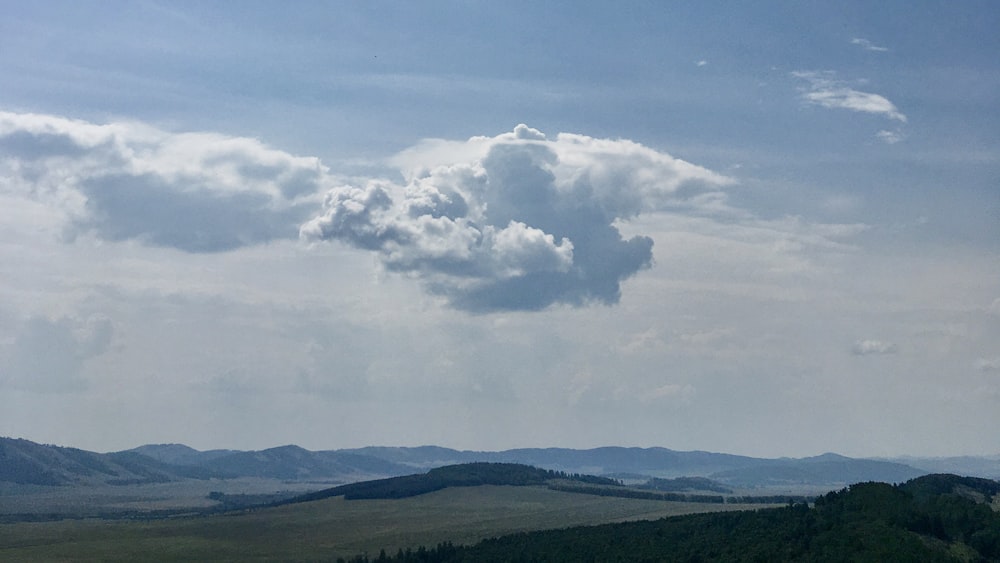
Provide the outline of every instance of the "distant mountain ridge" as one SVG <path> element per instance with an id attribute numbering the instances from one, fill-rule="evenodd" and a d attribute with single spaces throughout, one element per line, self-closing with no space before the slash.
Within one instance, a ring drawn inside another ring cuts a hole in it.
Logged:
<path id="1" fill-rule="evenodd" d="M 1000 454 L 991 456 L 965 456 L 943 457 L 919 457 L 909 456 L 894 458 L 876 458 L 882 461 L 888 461 L 905 464 L 930 473 L 939 473 L 962 474 L 997 480 L 1000 480 Z"/>
<path id="2" fill-rule="evenodd" d="M 495 452 L 483 451 L 462 451 L 432 446 L 414 448 L 369 447 L 343 451 L 375 456 L 414 467 L 432 467 L 452 464 L 476 462 L 517 463 L 555 470 L 577 473 L 601 474 L 612 473 L 642 473 L 665 477 L 686 476 L 706 476 L 714 472 L 745 467 L 767 462 L 768 460 L 743 456 L 699 451 L 682 452 L 659 447 L 647 448 L 610 446 L 583 450 L 563 448 L 522 448 Z"/>
<path id="3" fill-rule="evenodd" d="M 292 444 L 258 451 L 220 450 L 200 451 L 181 444 L 149 444 L 121 452 L 105 454 L 39 444 L 22 439 L 0 438 L 0 481 L 38 485 L 121 484 L 192 479 L 252 477 L 302 482 L 347 483 L 420 473 L 442 466 L 479 462 L 523 464 L 554 471 L 599 475 L 625 474 L 668 479 L 683 477 L 706 477 L 730 487 L 760 487 L 790 485 L 840 486 L 861 481 L 900 482 L 934 472 L 926 467 L 889 460 L 858 459 L 832 454 L 803 458 L 763 458 L 699 451 L 678 451 L 665 448 L 607 447 L 580 450 L 564 448 L 524 448 L 493 452 L 457 450 L 436 446 L 406 447 L 371 447 L 313 452 Z M 1000 473 L 1000 458 L 948 458 L 952 472 L 987 478 Z M 962 471 L 961 461 L 976 471 Z"/>
<path id="4" fill-rule="evenodd" d="M 207 460 L 225 456 L 234 453 L 238 453 L 238 450 L 216 450 L 200 451 L 182 444 L 150 444 L 127 450 L 153 458 L 166 463 L 181 465 L 198 465 Z"/>
<path id="5" fill-rule="evenodd" d="M 778 485 L 855 483 L 869 481 L 900 483 L 927 474 L 928 472 L 900 463 L 862 459 L 854 459 L 830 453 L 808 458 L 772 460 L 766 463 L 714 473 L 713 478 L 732 485 L 743 486 L 773 486 Z"/>
<path id="6" fill-rule="evenodd" d="M 617 474 L 644 475 L 657 478 L 706 477 L 734 486 L 774 486 L 786 484 L 840 485 L 869 480 L 902 482 L 930 472 L 896 462 L 850 458 L 831 453 L 813 457 L 771 459 L 698 451 L 677 451 L 664 448 L 606 447 L 583 450 L 559 448 L 529 449 L 515 449 L 497 452 L 456 451 L 438 447 L 408 448 L 371 447 L 347 451 L 363 453 L 418 467 L 431 467 L 447 464 L 476 462 L 517 463 L 553 470 L 600 475 Z"/>
<path id="7" fill-rule="evenodd" d="M 201 452 L 180 444 L 164 444 L 160 445 L 147 445 L 127 451 L 138 453 L 156 460 L 206 468 L 213 471 L 241 477 L 252 477 L 300 481 L 334 481 L 347 482 L 368 479 L 374 477 L 395 476 L 417 472 L 412 467 L 376 457 L 344 451 L 310 451 L 295 445 L 288 445 L 256 451 L 216 450 Z"/>
<path id="8" fill-rule="evenodd" d="M 100 484 L 121 485 L 147 483 L 158 483 L 186 479 L 204 479 L 229 477 L 208 468 L 190 465 L 173 465 L 131 451 L 103 454 L 72 448 L 44 445 L 21 439 L 0 438 L 0 480 L 17 484 L 53 486 L 60 485 L 91 485 Z"/>

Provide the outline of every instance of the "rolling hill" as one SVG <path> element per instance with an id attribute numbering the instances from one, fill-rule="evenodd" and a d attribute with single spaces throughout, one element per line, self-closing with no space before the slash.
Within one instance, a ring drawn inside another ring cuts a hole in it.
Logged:
<path id="1" fill-rule="evenodd" d="M 856 484 L 817 499 L 813 507 L 802 504 L 768 510 L 688 515 L 655 520 L 522 533 L 486 540 L 470 547 L 441 542 L 436 547 L 399 550 L 395 556 L 379 556 L 379 561 L 443 563 L 476 562 L 544 561 L 548 563 L 590 561 L 648 562 L 653 561 L 918 561 L 925 562 L 1000 561 L 1000 513 L 996 510 L 1000 483 L 983 479 L 937 474 L 917 478 L 898 486 L 872 482 Z M 365 563 L 371 560 L 366 556 L 356 556 L 348 562 Z"/>
<path id="2" fill-rule="evenodd" d="M 199 451 L 180 444 L 143 445 L 128 451 L 170 463 L 182 463 L 236 476 L 300 481 L 349 482 L 387 476 L 394 476 L 415 473 L 414 467 L 374 456 L 355 453 L 349 450 L 335 451 L 310 451 L 295 445 L 289 445 L 255 451 L 219 450 Z"/>
<path id="3" fill-rule="evenodd" d="M 290 445 L 256 451 L 218 450 L 200 451 L 181 444 L 146 445 L 121 452 L 102 454 L 71 448 L 43 445 L 20 439 L 0 438 L 0 482 L 46 485 L 159 482 L 188 479 L 229 478 L 257 478 L 299 482 L 345 483 L 419 473 L 441 466 L 477 462 L 522 464 L 571 474 L 628 475 L 633 482 L 651 478 L 706 477 L 724 486 L 745 488 L 790 486 L 835 487 L 862 481 L 901 482 L 930 472 L 932 464 L 926 459 L 918 466 L 886 460 L 859 459 L 830 454 L 812 457 L 769 459 L 699 451 L 677 451 L 664 448 L 605 447 L 581 450 L 562 448 L 527 448 L 493 452 L 457 450 L 434 446 L 412 447 L 372 447 L 336 450 L 312 451 Z M 1000 473 L 1000 459 L 982 457 L 939 460 L 939 464 L 970 476 L 989 477 Z M 961 472 L 962 466 L 972 470 Z"/>
<path id="4" fill-rule="evenodd" d="M 928 473 L 906 465 L 891 462 L 849 458 L 829 453 L 818 456 L 799 459 L 783 459 L 712 473 L 711 478 L 735 486 L 770 486 L 815 484 L 828 485 L 847 484 L 868 481 L 899 483 Z"/>
<path id="5" fill-rule="evenodd" d="M 474 464 L 435 469 L 414 480 L 390 479 L 338 491 L 373 492 L 377 498 L 349 500 L 346 494 L 233 513 L 154 520 L 84 520 L 0 525 L 0 559 L 21 561 L 88 560 L 341 561 L 356 563 L 379 561 L 413 562 L 610 561 L 1000 561 L 1000 482 L 949 475 L 927 475 L 899 485 L 870 482 L 855 484 L 817 498 L 813 507 L 802 503 L 753 511 L 749 505 L 699 504 L 605 497 L 551 490 L 535 482 L 553 474 L 536 468 L 498 464 Z M 396 496 L 399 485 L 424 485 L 445 483 L 444 488 Z M 480 484 L 498 478 L 521 486 Z"/>
<path id="6" fill-rule="evenodd" d="M 259 561 L 334 561 L 337 557 L 434 544 L 447 541 L 470 545 L 485 538 L 525 531 L 655 518 L 671 515 L 756 508 L 761 505 L 686 503 L 647 499 L 608 497 L 555 490 L 534 482 L 551 475 L 548 471 L 524 467 L 486 467 L 477 464 L 433 469 L 429 478 L 394 480 L 389 484 L 376 482 L 347 487 L 353 492 L 401 498 L 346 498 L 346 494 L 231 512 L 175 514 L 167 518 L 83 519 L 0 523 L 0 560 L 5 561 Z M 448 485 L 434 491 L 417 491 L 413 486 L 436 485 Z M 406 495 L 394 495 L 401 484 L 406 486 Z M 510 482 L 516 485 L 483 484 L 487 482 Z"/>
<path id="7" fill-rule="evenodd" d="M 44 445 L 21 439 L 0 438 L 0 480 L 16 484 L 49 486 L 106 484 L 113 485 L 123 485 L 145 483 L 158 483 L 186 479 L 199 479 L 222 478 L 229 476 L 209 468 L 186 465 L 173 465 L 133 452 L 123 452 L 103 454 L 72 448 Z"/>
<path id="8" fill-rule="evenodd" d="M 618 486 L 617 482 L 610 479 L 584 475 L 571 475 L 520 464 L 504 463 L 475 462 L 434 468 L 424 473 L 353 483 L 306 494 L 283 503 L 305 502 L 340 496 L 348 500 L 367 499 L 395 499 L 412 497 L 452 487 L 466 487 L 487 485 L 510 486 L 544 485 L 555 480 L 567 481 L 604 486 Z"/>
<path id="9" fill-rule="evenodd" d="M 312 452 L 293 445 L 288 445 L 255 452 L 235 452 L 205 460 L 199 465 L 213 470 L 244 476 L 290 480 L 323 480 L 352 481 L 385 475 L 399 475 L 414 472 L 411 468 L 374 457 L 333 451 Z"/>
<path id="10" fill-rule="evenodd" d="M 347 451 L 373 456 L 416 467 L 429 467 L 479 461 L 501 463 L 517 463 L 572 473 L 604 474 L 609 473 L 631 473 L 662 477 L 691 476 L 706 476 L 715 472 L 756 465 L 768 461 L 759 458 L 698 451 L 681 452 L 665 448 L 603 447 L 583 450 L 563 448 L 522 448 L 496 452 L 476 451 L 460 451 L 437 447 L 401 448 L 369 447 Z"/>

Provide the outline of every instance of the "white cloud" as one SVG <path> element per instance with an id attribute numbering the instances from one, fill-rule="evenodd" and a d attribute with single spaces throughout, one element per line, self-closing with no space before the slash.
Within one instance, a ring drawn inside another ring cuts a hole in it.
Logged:
<path id="1" fill-rule="evenodd" d="M 868 51 L 881 52 L 886 52 L 889 50 L 887 48 L 875 45 L 870 41 L 863 38 L 858 38 L 856 37 L 851 39 L 850 44 L 857 45 Z"/>
<path id="2" fill-rule="evenodd" d="M 107 241 L 130 241 L 192 253 L 221 252 L 297 236 L 310 241 L 337 239 L 359 249 L 375 252 L 385 269 L 417 277 L 431 294 L 444 296 L 455 307 L 472 311 L 541 309 L 553 304 L 618 303 L 621 281 L 652 264 L 652 239 L 642 233 L 623 239 L 619 227 L 641 214 L 671 208 L 710 214 L 729 210 L 721 188 L 734 182 L 730 178 L 631 141 L 562 133 L 551 139 L 524 124 L 495 137 L 474 137 L 465 141 L 426 140 L 392 158 L 405 180 L 362 179 L 338 185 L 319 159 L 292 155 L 252 139 L 209 133 L 172 133 L 139 123 L 117 122 L 103 125 L 48 115 L 1 112 L 0 117 L 0 198 L 33 219 L 17 219 L 21 233 L 45 224 L 50 233 L 71 240 L 83 234 Z"/>
<path id="3" fill-rule="evenodd" d="M 454 306 L 470 310 L 539 309 L 554 304 L 616 303 L 622 280 L 651 265 L 651 238 L 639 235 L 623 240 L 616 225 L 642 213 L 678 205 L 707 208 L 720 202 L 719 188 L 732 182 L 729 178 L 633 142 L 560 133 L 554 140 L 524 124 L 496 137 L 475 137 L 463 142 L 428 140 L 392 159 L 404 173 L 405 183 L 367 178 L 338 187 L 319 159 L 292 155 L 254 140 L 211 133 L 172 133 L 138 123 L 118 122 L 101 125 L 49 115 L 2 112 L 0 118 L 0 172 L 5 180 L 0 197 L 35 219 L 19 219 L 22 231 L 38 224 L 69 240 L 86 233 L 107 241 L 131 241 L 194 253 L 226 251 L 299 236 L 308 240 L 339 239 L 354 247 L 375 252 L 387 270 L 414 274 L 432 293 L 446 296 Z"/>
<path id="4" fill-rule="evenodd" d="M 362 249 L 375 251 L 386 268 L 418 275 L 431 291 L 445 296 L 458 308 L 479 311 L 506 309 L 540 309 L 555 303 L 579 305 L 591 302 L 616 303 L 619 298 L 621 281 L 651 264 L 652 239 L 642 234 L 623 240 L 617 225 L 642 213 L 678 206 L 703 206 L 699 196 L 715 193 L 733 180 L 709 170 L 627 140 L 597 139 L 583 135 L 560 133 L 554 140 L 523 124 L 511 131 L 494 137 L 474 137 L 466 141 L 427 140 L 393 158 L 407 180 L 403 186 L 380 180 L 334 188 L 327 195 L 323 213 L 301 226 L 302 238 L 312 241 L 336 239 Z"/>
<path id="5" fill-rule="evenodd" d="M 792 75 L 808 82 L 810 86 L 803 91 L 802 97 L 809 103 L 832 109 L 845 109 L 853 111 L 881 115 L 889 119 L 907 123 L 907 117 L 901 113 L 893 103 L 883 96 L 877 94 L 855 90 L 835 78 L 833 72 L 809 72 L 793 72 Z"/>
<path id="6" fill-rule="evenodd" d="M 857 341 L 852 348 L 852 353 L 859 356 L 868 355 L 874 355 L 895 354 L 898 350 L 897 345 L 893 343 L 879 340 L 867 339 Z"/>
<path id="7" fill-rule="evenodd" d="M 696 392 L 695 388 L 689 384 L 666 384 L 650 390 L 639 397 L 640 401 L 645 402 L 652 402 L 673 400 L 677 400 L 687 402 L 691 400 Z"/>
<path id="8" fill-rule="evenodd" d="M 664 346 L 664 342 L 660 337 L 658 329 L 650 328 L 642 332 L 631 334 L 618 345 L 618 350 L 623 353 L 628 354 L 638 353 L 644 351 L 655 350 Z"/>
<path id="9" fill-rule="evenodd" d="M 140 124 L 123 122 L 101 125 L 49 115 L 0 112 L 0 175 L 4 180 L 0 195 L 40 203 L 57 213 L 64 234 L 70 237 L 89 231 L 106 240 L 137 240 L 150 245 L 172 247 L 191 252 L 215 252 L 297 235 L 298 225 L 318 204 L 318 197 L 327 181 L 327 172 L 316 158 L 295 156 L 265 146 L 257 140 L 206 133 L 171 133 Z"/>
<path id="10" fill-rule="evenodd" d="M 887 144 L 895 144 L 903 140 L 903 136 L 901 132 L 897 131 L 881 130 L 876 133 L 876 137 L 883 142 Z"/>

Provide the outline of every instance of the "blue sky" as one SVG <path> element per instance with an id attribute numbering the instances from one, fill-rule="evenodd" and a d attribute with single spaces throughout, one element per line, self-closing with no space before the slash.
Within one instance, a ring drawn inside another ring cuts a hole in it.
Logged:
<path id="1" fill-rule="evenodd" d="M 640 445 L 766 455 L 993 454 L 1000 448 L 1000 99 L 1000 9 L 993 2 L 773 2 L 736 5 L 710 3 L 262 2 L 3 2 L 0 26 L 0 262 L 0 433 L 106 451 L 153 442 L 183 442 L 196 447 L 262 448 L 291 442 L 312 448 L 430 444 L 477 449 L 540 446 Z"/>

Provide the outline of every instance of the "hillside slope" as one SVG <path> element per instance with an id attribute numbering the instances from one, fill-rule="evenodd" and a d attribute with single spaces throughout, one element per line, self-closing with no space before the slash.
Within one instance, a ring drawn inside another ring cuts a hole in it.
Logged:
<path id="1" fill-rule="evenodd" d="M 381 559 L 403 562 L 488 562 L 674 561 L 1000 561 L 1000 514 L 989 507 L 1000 490 L 1000 482 L 946 475 L 930 475 L 896 486 L 883 483 L 860 483 L 817 499 L 814 509 L 802 504 L 770 510 L 691 515 L 657 520 L 527 533 L 492 539 L 467 548 L 446 543 L 427 549 L 399 551 L 395 557 Z M 352 561 L 363 563 L 369 559 L 360 556 Z"/>
<path id="2" fill-rule="evenodd" d="M 927 472 L 906 465 L 892 462 L 849 458 L 830 453 L 815 457 L 798 459 L 775 460 L 747 467 L 732 469 L 711 474 L 711 478 L 734 486 L 766 486 L 808 484 L 837 486 L 866 481 L 874 481 L 898 483 L 924 475 Z"/>
<path id="3" fill-rule="evenodd" d="M 569 475 L 519 464 L 476 462 L 435 468 L 425 473 L 348 484 L 307 494 L 282 503 L 306 502 L 339 496 L 348 500 L 369 499 L 398 499 L 421 495 L 451 487 L 466 487 L 487 485 L 514 486 L 542 485 L 557 479 L 609 486 L 618 485 L 613 480 L 591 476 Z"/>
<path id="4" fill-rule="evenodd" d="M 349 558 L 361 553 L 378 554 L 381 548 L 393 554 L 399 549 L 448 541 L 472 544 L 484 539 L 523 531 L 654 518 L 687 513 L 748 508 L 739 506 L 666 502 L 654 500 L 613 498 L 562 492 L 538 486 L 490 486 L 452 487 L 426 494 L 393 500 L 348 500 L 338 497 L 254 510 L 208 516 L 146 520 L 68 520 L 0 525 L 0 561 L 34 562 L 67 561 L 334 561 L 339 557 Z"/>
<path id="5" fill-rule="evenodd" d="M 291 480 L 338 480 L 343 481 L 369 478 L 374 475 L 397 475 L 413 472 L 410 468 L 373 457 L 336 452 L 312 452 L 296 446 L 290 445 L 252 452 L 235 452 L 204 461 L 199 465 L 214 470 L 244 476 Z"/>
<path id="6" fill-rule="evenodd" d="M 793 458 L 768 459 L 700 451 L 676 451 L 665 448 L 605 447 L 581 450 L 561 448 L 537 448 L 515 449 L 496 452 L 460 451 L 439 447 L 425 446 L 417 448 L 370 447 L 351 450 L 343 450 L 375 457 L 421 469 L 446 465 L 476 462 L 514 463 L 570 473 L 580 473 L 600 475 L 627 474 L 633 477 L 707 477 L 731 486 L 753 487 L 787 485 L 841 486 L 850 483 L 870 480 L 899 482 L 929 473 L 903 464 L 879 460 L 858 459 L 832 454 L 797 459 Z"/>
<path id="7" fill-rule="evenodd" d="M 0 481 L 29 485 L 88 485 L 101 484 L 120 485 L 165 482 L 182 479 L 207 479 L 226 476 L 209 468 L 171 465 L 131 452 L 101 454 L 78 449 L 38 444 L 24 439 L 0 438 Z"/>
<path id="8" fill-rule="evenodd" d="M 216 450 L 200 451 L 183 444 L 149 444 L 125 451 L 141 454 L 165 463 L 180 465 L 200 465 L 217 458 L 240 452 L 236 450 L 228 450 L 222 449 Z"/>

